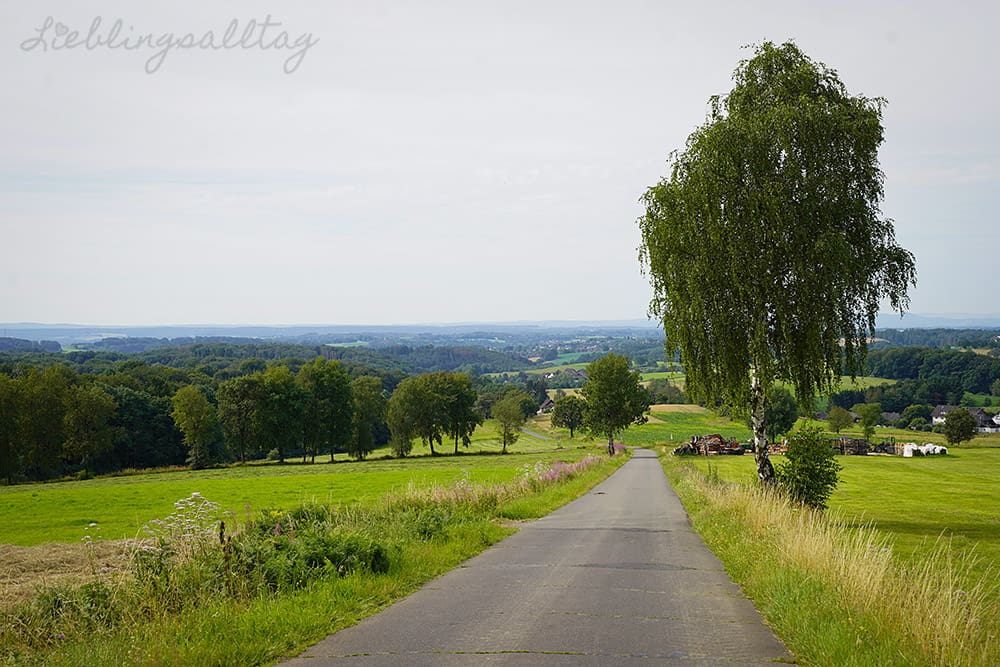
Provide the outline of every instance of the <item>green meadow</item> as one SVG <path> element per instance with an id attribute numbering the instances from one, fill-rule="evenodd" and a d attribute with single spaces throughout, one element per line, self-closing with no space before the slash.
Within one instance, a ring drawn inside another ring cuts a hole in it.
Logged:
<path id="1" fill-rule="evenodd" d="M 553 440 L 523 434 L 507 456 L 500 456 L 491 422 L 478 429 L 469 448 L 461 447 L 457 457 L 451 442 L 435 449 L 444 456 L 430 457 L 428 448 L 418 445 L 407 459 L 371 459 L 361 462 L 349 461 L 340 454 L 336 463 L 329 464 L 329 456 L 318 458 L 315 464 L 292 461 L 192 471 L 154 472 L 86 480 L 0 487 L 0 543 L 28 546 L 49 542 L 80 542 L 89 523 L 97 523 L 103 540 L 136 537 L 145 522 L 171 514 L 174 502 L 197 492 L 240 517 L 264 508 L 287 509 L 306 502 L 347 504 L 362 503 L 410 487 L 444 486 L 466 477 L 471 483 L 497 483 L 512 480 L 523 466 L 542 461 L 571 461 L 600 450 L 581 441 Z"/>

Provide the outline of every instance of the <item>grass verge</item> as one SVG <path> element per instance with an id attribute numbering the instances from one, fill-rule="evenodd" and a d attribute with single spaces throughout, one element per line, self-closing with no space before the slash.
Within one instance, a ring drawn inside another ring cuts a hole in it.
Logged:
<path id="1" fill-rule="evenodd" d="M 749 485 L 726 482 L 704 475 L 683 460 L 662 456 L 664 470 L 686 507 L 694 526 L 800 662 L 812 665 L 946 665 L 989 666 L 1000 664 L 1000 608 L 997 587 L 992 577 L 976 577 L 978 584 L 966 587 L 974 556 L 956 557 L 944 546 L 916 561 L 903 561 L 894 555 L 890 540 L 871 526 L 858 526 L 794 506 L 782 498 Z"/>
<path id="2" fill-rule="evenodd" d="M 217 520 L 201 520 L 207 504 L 188 498 L 178 511 L 179 520 L 169 519 L 160 525 L 158 536 L 137 548 L 128 572 L 103 573 L 96 569 L 87 583 L 76 587 L 62 586 L 40 591 L 37 599 L 0 615 L 0 656 L 7 664 L 98 665 L 147 664 L 249 665 L 267 663 L 293 654 L 329 634 L 375 612 L 514 531 L 499 521 L 504 518 L 537 518 L 585 492 L 612 473 L 626 460 L 591 457 L 575 464 L 538 463 L 525 467 L 510 481 L 479 485 L 462 478 L 448 486 L 414 486 L 361 505 L 312 505 L 263 512 L 241 525 L 235 535 L 222 532 Z"/>

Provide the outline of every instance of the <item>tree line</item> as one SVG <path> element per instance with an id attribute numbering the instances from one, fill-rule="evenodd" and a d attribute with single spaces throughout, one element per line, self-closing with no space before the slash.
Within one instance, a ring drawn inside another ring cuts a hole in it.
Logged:
<path id="1" fill-rule="evenodd" d="M 393 406 L 393 453 L 404 456 L 412 450 L 407 436 L 421 439 L 432 447 L 446 437 L 467 445 L 475 427 L 490 416 L 494 405 L 511 394 L 524 418 L 536 411 L 545 394 L 544 382 L 528 386 L 515 383 L 502 384 L 448 370 L 401 378 L 397 370 L 381 371 L 319 357 L 308 363 L 300 359 L 270 361 L 237 355 L 231 369 L 236 375 L 208 375 L 201 366 L 174 368 L 132 356 L 109 365 L 104 358 L 96 374 L 76 370 L 90 360 L 77 355 L 77 368 L 60 362 L 35 366 L 21 361 L 0 366 L 0 478 L 7 482 L 45 480 L 67 476 L 184 465 L 199 468 L 221 463 L 271 457 L 281 461 L 294 454 L 313 461 L 321 454 L 345 453 L 359 460 L 390 440 L 389 407 Z"/>
<path id="2" fill-rule="evenodd" d="M 313 458 L 319 453 L 343 451 L 360 459 L 389 438 L 384 419 L 386 392 L 382 379 L 374 374 L 350 373 L 344 365 L 319 358 L 293 373 L 286 364 L 245 363 L 243 375 L 220 382 L 203 374 L 130 360 L 117 364 L 111 371 L 99 374 L 78 373 L 68 366 L 20 367 L 16 373 L 0 373 L 0 475 L 5 481 L 44 480 L 75 473 L 84 474 L 180 465 L 198 468 L 234 460 L 245 461 L 272 452 L 281 461 L 291 449 Z"/>
<path id="3" fill-rule="evenodd" d="M 408 456 L 415 440 L 423 442 L 435 456 L 448 440 L 457 452 L 470 444 L 473 431 L 487 419 L 495 419 L 503 452 L 517 441 L 521 427 L 547 396 L 543 377 L 529 384 L 499 382 L 454 371 L 438 371 L 405 377 L 390 391 L 384 378 L 364 367 L 349 367 L 339 361 L 318 357 L 292 370 L 288 365 L 247 358 L 239 366 L 242 375 L 220 381 L 197 370 L 182 370 L 129 358 L 98 374 L 80 373 L 63 363 L 39 367 L 19 365 L 14 373 L 0 373 L 0 478 L 9 483 L 136 469 L 185 465 L 195 468 L 268 457 L 281 462 L 293 454 L 314 462 L 317 456 L 343 453 L 360 460 L 387 442 L 396 456 Z M 564 397 L 581 404 L 581 421 L 565 416 L 567 402 L 561 399 L 553 423 L 575 429 L 582 425 L 607 436 L 610 450 L 614 436 L 632 423 L 641 423 L 650 398 L 625 356 L 610 354 L 587 367 L 592 376 L 581 392 L 586 400 Z"/>
<path id="4" fill-rule="evenodd" d="M 871 376 L 900 380 L 915 380 L 928 387 L 927 391 L 932 403 L 958 403 L 964 393 L 990 393 L 994 382 L 1000 379 L 1000 357 L 978 354 L 973 352 L 924 347 L 908 347 L 874 350 L 869 353 L 867 372 Z"/>
<path id="5" fill-rule="evenodd" d="M 870 352 L 866 371 L 873 376 L 897 380 L 894 384 L 883 384 L 863 389 L 842 390 L 831 395 L 830 404 L 849 410 L 858 403 L 879 403 L 884 411 L 903 413 L 912 406 L 921 406 L 929 412 L 933 405 L 966 405 L 971 394 L 1000 396 L 1000 359 L 965 351 L 957 351 L 929 348 L 892 348 Z"/>

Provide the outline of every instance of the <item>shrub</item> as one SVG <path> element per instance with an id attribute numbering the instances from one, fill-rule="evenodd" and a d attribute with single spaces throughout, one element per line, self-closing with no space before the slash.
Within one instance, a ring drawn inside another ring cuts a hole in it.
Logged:
<path id="1" fill-rule="evenodd" d="M 431 507 L 427 509 L 416 513 L 413 519 L 413 529 L 415 533 L 420 539 L 426 541 L 446 535 L 446 527 L 452 520 L 452 513 L 444 507 Z"/>
<path id="2" fill-rule="evenodd" d="M 776 471 L 779 486 L 792 500 L 816 509 L 825 509 L 827 500 L 838 484 L 838 472 L 842 467 L 836 462 L 834 452 L 823 436 L 819 429 L 809 427 L 793 432 L 788 439 L 788 449 L 784 459 Z"/>

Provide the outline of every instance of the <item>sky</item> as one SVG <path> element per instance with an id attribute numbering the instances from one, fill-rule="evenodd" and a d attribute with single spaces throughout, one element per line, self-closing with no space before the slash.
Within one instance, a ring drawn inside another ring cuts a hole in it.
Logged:
<path id="1" fill-rule="evenodd" d="M 107 324 L 372 324 L 645 319 L 651 291 L 637 261 L 639 196 L 668 172 L 668 155 L 705 119 L 709 97 L 731 90 L 733 72 L 751 44 L 792 39 L 812 58 L 837 70 L 850 93 L 886 97 L 881 165 L 886 177 L 882 213 L 895 221 L 897 242 L 915 254 L 919 284 L 910 293 L 913 314 L 996 314 L 1000 235 L 1000 88 L 998 84 L 1000 5 L 992 2 L 696 2 L 496 0 L 307 2 L 209 1 L 93 2 L 0 0 L 0 322 Z"/>

